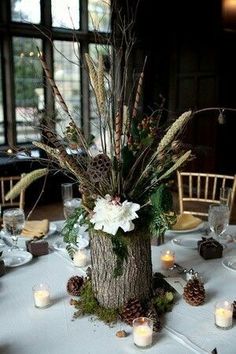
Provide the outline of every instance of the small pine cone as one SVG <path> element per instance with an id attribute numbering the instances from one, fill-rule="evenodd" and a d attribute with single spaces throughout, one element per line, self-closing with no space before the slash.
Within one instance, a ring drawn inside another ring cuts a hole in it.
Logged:
<path id="1" fill-rule="evenodd" d="M 236 301 L 234 301 L 233 304 L 233 318 L 236 319 Z"/>
<path id="2" fill-rule="evenodd" d="M 160 332 L 162 328 L 162 325 L 159 317 L 154 307 L 152 308 L 150 308 L 147 312 L 145 316 L 153 321 L 153 330 L 156 332 Z"/>
<path id="3" fill-rule="evenodd" d="M 129 299 L 127 302 L 124 306 L 120 314 L 120 316 L 122 320 L 123 321 L 129 325 L 132 325 L 133 320 L 136 318 L 144 316 L 145 312 L 139 300 L 134 298 Z"/>
<path id="4" fill-rule="evenodd" d="M 84 281 L 83 277 L 77 276 L 73 276 L 68 280 L 67 285 L 67 290 L 68 294 L 69 294 L 73 296 L 79 296 L 80 294 L 81 288 L 84 283 Z"/>
<path id="5" fill-rule="evenodd" d="M 184 291 L 183 296 L 186 302 L 191 305 L 193 306 L 197 306 L 202 304 L 205 300 L 205 291 L 203 283 L 196 277 L 194 277 L 188 281 L 184 288 Z"/>

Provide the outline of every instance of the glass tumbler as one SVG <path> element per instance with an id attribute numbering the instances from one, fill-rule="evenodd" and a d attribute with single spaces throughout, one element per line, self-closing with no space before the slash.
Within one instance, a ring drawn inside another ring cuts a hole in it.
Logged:
<path id="1" fill-rule="evenodd" d="M 62 185 L 61 183 L 61 189 L 63 203 L 64 202 L 68 200 L 71 200 L 73 197 L 73 184 L 71 183 L 63 183 Z"/>

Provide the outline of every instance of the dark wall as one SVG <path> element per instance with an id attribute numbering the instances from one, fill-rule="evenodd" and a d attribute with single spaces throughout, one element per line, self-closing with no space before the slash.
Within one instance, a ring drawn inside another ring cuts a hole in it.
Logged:
<path id="1" fill-rule="evenodd" d="M 184 111 L 189 109 L 196 110 L 212 107 L 221 107 L 236 108 L 236 92 L 235 88 L 236 76 L 236 32 L 224 30 L 221 13 L 221 0 L 188 0 L 170 1 L 140 0 L 137 10 L 135 25 L 137 40 L 137 47 L 143 51 L 143 58 L 146 54 L 148 59 L 145 71 L 144 94 L 144 112 L 148 113 L 151 107 L 155 109 L 161 93 L 166 97 L 166 107 L 171 117 L 176 117 Z M 191 144 L 196 157 L 188 167 L 193 170 L 233 174 L 236 173 L 236 160 L 230 156 L 235 149 L 234 138 L 236 130 L 236 113 L 224 110 L 224 124 L 219 124 L 218 117 L 220 112 L 216 109 L 196 115 L 187 127 L 184 139 L 186 143 Z M 135 7 L 137 3 L 131 1 L 129 4 Z"/>

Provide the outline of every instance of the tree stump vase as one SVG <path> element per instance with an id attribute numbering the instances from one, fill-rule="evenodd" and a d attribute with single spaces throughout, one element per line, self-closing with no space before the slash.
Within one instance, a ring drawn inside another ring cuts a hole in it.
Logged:
<path id="1" fill-rule="evenodd" d="M 101 307 L 116 309 L 122 307 L 129 299 L 134 298 L 141 300 L 145 300 L 149 299 L 151 295 L 152 275 L 151 248 L 151 244 L 149 235 L 147 235 L 147 231 L 135 230 L 128 233 L 124 233 L 127 243 L 128 255 L 127 260 L 124 261 L 123 266 L 123 271 L 122 276 L 114 277 L 114 272 L 116 265 L 116 255 L 115 255 L 112 247 L 111 236 L 106 233 L 92 229 L 90 232 L 91 260 L 92 270 L 92 286 L 94 294 Z"/>

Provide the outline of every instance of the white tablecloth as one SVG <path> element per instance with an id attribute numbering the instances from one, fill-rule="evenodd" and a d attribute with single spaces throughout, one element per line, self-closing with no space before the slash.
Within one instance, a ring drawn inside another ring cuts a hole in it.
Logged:
<path id="1" fill-rule="evenodd" d="M 121 323 L 113 327 L 108 326 L 99 321 L 86 317 L 71 321 L 75 309 L 69 304 L 70 298 L 66 291 L 66 285 L 70 276 L 78 274 L 78 270 L 65 259 L 53 252 L 48 255 L 36 258 L 26 265 L 14 268 L 9 268 L 7 274 L 0 278 L 0 354 L 126 354 L 141 353 L 140 349 L 136 348 L 132 342 L 132 328 Z M 225 269 L 222 265 L 222 259 L 204 261 L 198 254 L 196 250 L 190 250 L 174 245 L 170 241 L 160 247 L 152 246 L 153 271 L 160 271 L 159 255 L 162 248 L 167 247 L 175 250 L 177 263 L 187 268 L 192 267 L 204 277 L 207 296 L 205 304 L 197 307 L 189 306 L 180 296 L 178 302 L 174 306 L 172 311 L 166 315 L 166 325 L 176 332 L 173 336 L 165 330 L 156 335 L 153 346 L 144 352 L 152 354 L 176 354 L 209 353 L 217 346 L 218 354 L 236 354 L 236 337 L 235 328 L 225 331 L 216 328 L 214 324 L 214 304 L 218 299 L 226 298 L 232 301 L 236 299 L 236 272 Z M 40 282 L 46 282 L 50 285 L 53 297 L 53 304 L 48 309 L 36 309 L 33 304 L 32 285 Z M 116 330 L 124 329 L 131 334 L 127 337 L 120 339 L 115 336 Z M 224 255 L 236 255 L 236 247 L 224 249 Z M 59 236 L 55 234 L 50 236 L 49 240 L 52 244 Z M 177 332 L 184 335 L 184 342 L 178 339 Z M 229 230 L 236 233 L 236 225 Z M 165 237 L 171 241 L 172 236 Z M 188 343 L 192 344 L 192 348 L 188 347 Z"/>

